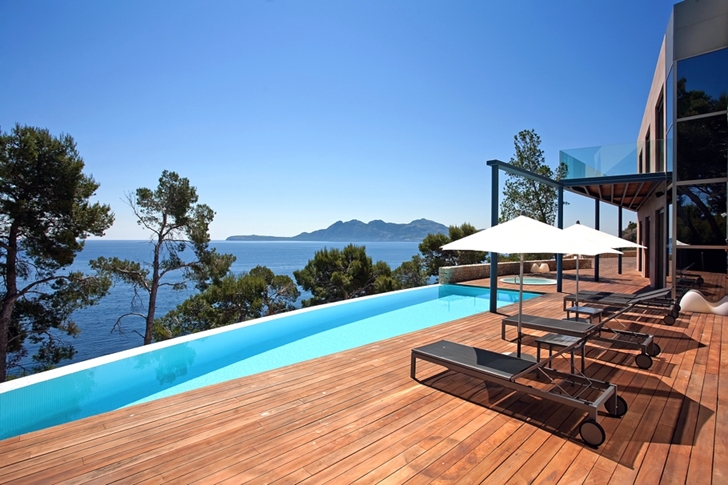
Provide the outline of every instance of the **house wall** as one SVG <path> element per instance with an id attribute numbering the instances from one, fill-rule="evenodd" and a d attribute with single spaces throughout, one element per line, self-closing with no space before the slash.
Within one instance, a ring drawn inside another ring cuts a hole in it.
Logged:
<path id="1" fill-rule="evenodd" d="M 649 248 L 643 252 L 643 261 L 640 267 L 643 275 L 649 278 L 652 285 L 658 287 L 664 286 L 664 274 L 658 274 L 657 248 L 671 237 L 672 242 L 671 253 L 676 256 L 678 215 L 672 204 L 666 205 L 668 200 L 678 201 L 678 186 L 687 187 L 704 181 L 678 180 L 677 171 L 680 161 L 677 157 L 677 123 L 675 94 L 677 85 L 676 74 L 678 61 L 723 49 L 728 47 L 728 0 L 686 0 L 675 5 L 660 49 L 637 140 L 642 150 L 643 172 L 663 171 L 657 166 L 658 134 L 658 122 L 656 118 L 656 108 L 662 95 L 666 103 L 672 103 L 672 109 L 664 108 L 661 122 L 665 133 L 665 170 L 673 172 L 673 178 L 655 190 L 648 202 L 638 211 L 638 239 Z M 677 257 L 670 258 L 666 249 L 662 254 L 662 262 L 666 273 L 675 274 Z M 664 210 L 666 215 L 663 234 L 656 234 L 656 218 L 659 210 Z M 650 234 L 646 234 L 645 230 L 648 217 L 650 222 Z M 708 246 L 692 246 L 698 248 L 709 250 Z M 644 144 L 646 136 L 652 143 Z M 665 193 L 661 198 L 655 193 Z M 695 251 L 695 249 L 683 249 L 683 251 Z M 713 183 L 721 181 L 713 179 Z"/>
<path id="2" fill-rule="evenodd" d="M 655 108 L 661 95 L 663 96 L 666 76 L 666 42 L 667 36 L 665 36 L 662 43 L 649 92 L 643 117 L 637 139 L 637 143 L 640 148 L 638 151 L 638 159 L 641 153 L 643 161 L 649 160 L 649 166 L 643 165 L 641 173 L 651 173 L 656 171 L 656 156 L 654 143 L 648 144 L 644 143 L 649 130 L 650 140 L 655 140 Z"/>
<path id="3" fill-rule="evenodd" d="M 668 45 L 672 40 L 668 30 L 663 39 L 656 64 L 637 140 L 638 147 L 638 173 L 652 173 L 657 171 L 657 143 L 664 143 L 664 140 L 657 140 L 656 133 L 655 111 L 661 96 L 664 101 L 665 91 L 666 73 Z M 638 221 L 638 242 L 647 247 L 642 252 L 640 269 L 643 276 L 650 279 L 650 283 L 654 287 L 664 286 L 657 282 L 657 270 L 658 266 L 656 261 L 658 240 L 655 230 L 656 217 L 665 206 L 665 196 L 657 197 L 657 194 L 666 192 L 666 184 L 657 186 L 650 199 L 642 206 L 637 215 Z M 649 234 L 645 232 L 648 217 L 650 230 Z M 670 19 L 671 24 L 673 19 L 674 12 Z M 651 140 L 648 144 L 645 139 Z"/>
<path id="4" fill-rule="evenodd" d="M 647 249 L 642 250 L 643 256 L 643 261 L 649 260 L 649 263 L 643 264 L 641 272 L 643 276 L 649 279 L 652 287 L 663 287 L 664 283 L 658 282 L 657 263 L 656 259 L 658 254 L 657 247 L 661 244 L 666 244 L 667 238 L 664 234 L 659 239 L 656 230 L 657 218 L 661 217 L 660 212 L 667 213 L 665 206 L 666 195 L 659 196 L 657 195 L 666 193 L 666 184 L 660 184 L 656 189 L 648 201 L 643 205 L 638 213 L 638 226 L 643 232 L 649 218 L 650 231 L 649 234 L 638 231 L 638 242 L 645 241 L 641 242 Z M 668 268 L 667 253 L 667 249 L 662 253 L 663 261 L 663 268 Z M 666 218 L 664 222 L 666 228 L 668 222 L 666 216 L 661 216 Z"/>
<path id="5" fill-rule="evenodd" d="M 675 5 L 673 11 L 674 23 L 673 27 L 674 51 L 672 59 L 678 60 L 717 50 L 728 46 L 728 2 L 724 0 L 686 0 Z"/>

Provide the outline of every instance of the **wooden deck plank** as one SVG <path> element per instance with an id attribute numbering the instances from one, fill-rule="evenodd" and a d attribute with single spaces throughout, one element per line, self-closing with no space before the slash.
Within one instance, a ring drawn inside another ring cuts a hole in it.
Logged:
<path id="1" fill-rule="evenodd" d="M 524 467 L 524 462 L 528 462 L 530 458 L 540 450 L 544 450 L 544 445 L 553 435 L 553 430 L 568 428 L 568 423 L 577 423 L 583 418 L 580 413 L 567 406 L 556 406 L 551 417 L 534 431 L 519 448 L 486 478 L 490 483 L 505 483 L 515 477 L 520 477 L 528 483 L 537 474 L 532 470 L 530 474 Z M 548 451 L 553 454 L 553 449 Z"/>
<path id="2" fill-rule="evenodd" d="M 728 483 L 728 339 L 726 338 L 728 332 L 722 332 L 723 337 L 721 340 L 719 361 L 717 393 L 716 425 L 713 462 L 712 475 L 713 483 Z M 716 324 L 722 328 L 722 322 L 716 317 Z"/>
<path id="3" fill-rule="evenodd" d="M 537 480 L 544 472 L 549 463 L 554 459 L 555 455 L 562 455 L 561 449 L 564 447 L 565 441 L 550 431 L 542 428 L 540 433 L 545 435 L 545 440 L 541 442 L 540 437 L 533 441 L 533 443 L 541 443 L 536 450 L 529 450 L 528 444 L 525 445 L 523 451 L 532 451 L 527 455 L 520 459 L 520 468 L 509 478 L 502 483 L 515 484 L 524 484 L 540 482 L 548 483 L 548 480 L 543 476 L 541 480 Z M 573 410 L 567 407 L 562 407 L 560 413 L 570 413 L 565 415 L 564 421 L 569 419 L 578 420 L 582 413 L 577 410 Z M 568 466 L 561 467 L 565 470 Z"/>
<path id="4" fill-rule="evenodd" d="M 653 368 L 632 375 L 632 382 L 618 378 L 610 379 L 622 389 L 623 396 L 628 400 L 630 410 L 619 425 L 622 434 L 616 434 L 609 442 L 617 444 L 611 450 L 607 447 L 600 451 L 601 456 L 584 482 L 589 484 L 609 483 L 614 475 L 614 483 L 629 483 L 635 480 L 631 473 L 639 468 L 639 451 L 643 448 L 640 437 L 651 436 L 658 421 L 655 414 L 649 410 L 655 405 L 654 397 L 660 381 L 654 376 L 667 372 L 669 368 L 676 365 L 680 357 L 676 350 L 680 340 L 660 338 L 673 333 L 664 326 L 652 329 L 657 340 L 662 342 L 662 353 L 656 358 Z"/>
<path id="5" fill-rule="evenodd" d="M 432 419 L 436 420 L 435 427 L 440 430 L 466 414 L 468 410 L 463 402 L 452 408 L 444 408 L 440 406 L 434 406 L 428 409 L 426 413 L 412 420 L 400 418 L 396 411 L 389 416 L 389 421 L 383 427 L 384 421 L 373 423 L 372 427 L 366 427 L 350 433 L 331 443 L 329 448 L 312 447 L 306 452 L 297 455 L 285 468 L 291 469 L 303 468 L 311 475 L 313 483 L 321 483 L 315 475 L 325 470 L 331 470 L 334 474 L 342 460 L 353 455 L 387 437 L 401 433 L 402 427 L 415 423 L 420 423 L 424 426 Z M 248 470 L 245 474 L 230 477 L 227 482 L 232 483 L 244 481 L 248 478 L 258 480 L 264 483 L 273 480 L 286 471 L 280 467 L 275 470 L 265 470 L 261 467 Z M 371 433 L 373 427 L 377 430 Z M 430 416 L 435 412 L 437 416 Z"/>
<path id="6" fill-rule="evenodd" d="M 659 422 L 660 415 L 659 411 L 667 400 L 667 394 L 664 393 L 662 380 L 642 372 L 635 380 L 633 384 L 635 390 L 631 390 L 630 411 L 624 418 L 634 426 L 634 436 L 627 442 L 621 458 L 614 471 L 609 479 L 615 483 L 635 483 L 636 475 L 642 465 L 648 445 L 648 440 L 644 437 L 652 437 Z M 664 374 L 669 368 L 677 366 L 682 359 L 681 350 L 683 341 L 678 339 L 661 339 L 663 347 L 661 357 L 664 366 L 656 365 L 654 370 L 658 374 Z M 654 332 L 658 335 L 663 335 L 668 332 L 664 329 Z M 638 419 L 636 424 L 633 419 L 635 415 Z M 603 476 L 601 482 L 606 483 Z M 642 407 L 646 400 L 646 407 Z M 660 368 L 664 369 L 658 372 Z"/>
<path id="7" fill-rule="evenodd" d="M 693 484 L 711 483 L 711 476 L 704 471 L 711 469 L 713 464 L 712 452 L 715 446 L 715 431 L 716 427 L 715 418 L 717 407 L 718 377 L 720 354 L 720 345 L 721 331 L 719 326 L 715 324 L 715 316 L 707 316 L 707 320 L 711 330 L 710 344 L 706 348 L 708 354 L 704 370 L 704 378 L 702 392 L 698 400 L 699 405 L 696 426 L 696 437 L 691 453 L 687 476 L 687 482 Z"/>
<path id="8" fill-rule="evenodd" d="M 664 326 L 656 311 L 633 312 L 623 321 L 635 329 L 654 334 L 664 350 L 649 371 L 635 368 L 633 351 L 587 346 L 587 375 L 616 383 L 631 409 L 622 419 L 600 416 L 608 439 L 597 451 L 583 444 L 577 434 L 584 413 L 448 371 L 428 362 L 417 366 L 421 384 L 409 378 L 410 349 L 443 338 L 500 352 L 514 351 L 515 343 L 500 340 L 500 315 L 484 313 L 313 360 L 0 441 L 0 483 L 166 483 L 217 482 L 240 483 L 474 483 L 724 483 L 728 477 L 728 332 L 721 331 L 728 317 L 685 313 L 674 326 Z M 604 283 L 591 282 L 589 270 L 581 274 L 580 288 L 634 293 L 647 284 L 628 264 L 622 276 L 607 264 L 601 267 Z M 561 297 L 554 288 L 526 287 L 546 294 L 524 303 L 524 311 L 562 319 Z M 725 295 L 728 281 L 723 275 L 705 274 L 705 292 L 714 301 Z M 524 338 L 524 353 L 536 354 L 532 335 Z M 574 291 L 573 273 L 566 273 L 564 292 Z M 501 308 L 502 314 L 515 314 L 518 305 Z"/>
<path id="9" fill-rule="evenodd" d="M 285 464 L 287 459 L 293 459 L 306 450 L 318 450 L 332 443 L 341 436 L 357 430 L 359 425 L 366 419 L 377 421 L 385 418 L 400 405 L 392 401 L 386 407 L 377 406 L 377 399 L 372 396 L 371 404 L 360 408 L 357 413 L 352 413 L 346 409 L 340 411 L 343 416 L 337 420 L 336 416 L 332 416 L 333 425 L 329 426 L 324 422 L 316 422 L 310 432 L 302 439 L 290 440 L 285 448 L 278 447 L 262 452 L 258 461 L 268 460 L 275 458 L 279 466 Z M 209 470 L 213 473 L 217 472 L 222 468 L 230 468 L 225 472 L 230 475 L 242 472 L 257 465 L 254 461 L 237 459 L 234 446 L 230 454 L 217 456 L 215 460 L 206 460 L 202 466 L 193 468 L 191 475 L 184 477 L 185 481 L 191 481 L 193 477 L 207 478 L 203 471 Z M 411 419 L 418 417 L 433 407 L 440 405 L 444 402 L 439 396 L 431 395 L 415 390 L 422 398 L 416 401 L 410 401 L 412 405 L 412 412 Z M 258 438 L 265 443 L 267 438 L 263 436 Z M 275 433 L 275 427 L 270 430 Z"/>
<path id="10" fill-rule="evenodd" d="M 412 425 L 412 432 L 407 431 L 380 441 L 368 454 L 365 460 L 350 468 L 333 479 L 330 483 L 351 483 L 367 475 L 373 470 L 379 470 L 375 473 L 382 473 L 381 470 L 387 467 L 389 462 L 405 455 L 407 450 L 415 445 L 424 436 L 433 435 L 440 432 L 441 428 L 436 429 L 432 426 L 426 427 L 419 427 L 415 421 Z M 470 420 L 470 423 L 458 423 L 467 427 L 471 422 L 479 428 L 461 442 L 461 446 L 467 447 L 469 440 L 481 441 L 484 437 L 483 432 L 491 433 L 503 423 L 497 419 L 499 414 L 495 412 L 483 414 L 480 409 L 474 408 L 479 414 L 479 418 Z M 497 402 L 506 405 L 517 400 L 517 396 L 499 387 L 496 391 L 491 390 L 488 396 L 490 402 Z M 327 470 L 319 473 L 316 477 L 330 478 L 330 474 Z M 347 461 L 355 461 L 359 458 L 352 454 Z M 345 461 L 341 461 L 344 466 L 349 465 Z M 315 479 L 313 483 L 321 483 Z"/>
<path id="11" fill-rule="evenodd" d="M 680 407 L 680 411 L 673 436 L 663 474 L 663 483 L 685 483 L 691 454 L 695 439 L 697 420 L 699 410 L 700 396 L 705 378 L 704 354 L 707 346 L 696 349 L 694 362 L 690 371 L 687 387 Z M 705 342 L 706 334 L 710 334 L 709 325 L 705 324 L 699 340 Z"/>
<path id="12" fill-rule="evenodd" d="M 667 460 L 677 428 L 679 414 L 684 401 L 688 381 L 691 374 L 696 352 L 689 341 L 684 341 L 681 347 L 683 354 L 680 364 L 671 374 L 662 376 L 662 381 L 665 386 L 666 397 L 660 401 L 657 410 L 660 415 L 658 425 L 650 441 L 644 462 L 636 478 L 636 483 L 666 483 L 673 479 L 665 470 Z M 693 337 L 700 335 L 705 322 L 702 318 L 696 317 L 689 331 Z"/>
<path id="13" fill-rule="evenodd" d="M 468 415 L 459 414 L 456 420 L 431 419 L 425 420 L 419 419 L 402 428 L 396 433 L 391 434 L 363 449 L 349 455 L 332 466 L 320 470 L 308 480 L 302 483 L 350 483 L 367 474 L 372 468 L 397 456 L 403 454 L 426 436 L 439 436 L 458 427 L 458 433 L 466 433 L 468 428 L 474 427 L 478 428 L 483 426 L 485 422 L 489 422 L 495 417 L 495 413 L 484 420 L 480 409 L 472 405 L 463 407 L 462 412 Z M 439 408 L 431 414 L 433 418 L 439 418 L 445 409 Z"/>

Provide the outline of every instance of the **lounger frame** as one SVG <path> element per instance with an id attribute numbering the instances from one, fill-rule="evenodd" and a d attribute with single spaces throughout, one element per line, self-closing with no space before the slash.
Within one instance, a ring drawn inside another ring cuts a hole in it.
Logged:
<path id="1" fill-rule="evenodd" d="M 679 288 L 688 288 L 697 289 L 705 282 L 702 276 L 698 274 L 691 274 L 686 272 L 691 269 L 694 264 L 695 263 L 691 263 L 684 268 L 677 270 L 676 277 L 676 286 Z"/>
<path id="2" fill-rule="evenodd" d="M 528 329 L 576 337 L 585 341 L 594 341 L 607 343 L 615 347 L 640 350 L 640 355 L 636 359 L 637 365 L 641 368 L 649 368 L 652 364 L 652 356 L 659 354 L 659 347 L 654 342 L 654 336 L 650 334 L 610 328 L 605 325 L 629 309 L 624 308 L 596 324 L 586 323 L 577 321 L 556 319 L 525 314 L 521 316 L 521 329 Z M 506 326 L 518 326 L 518 315 L 502 318 L 502 339 L 506 340 Z M 521 340 L 521 334 L 517 339 Z"/>
<path id="3" fill-rule="evenodd" d="M 672 325 L 679 316 L 679 307 L 677 302 L 669 296 L 671 289 L 665 288 L 641 294 L 629 294 L 593 291 L 580 291 L 578 295 L 572 293 L 563 297 L 563 308 L 566 312 L 568 302 L 572 305 L 586 303 L 593 305 L 608 307 L 627 308 L 639 308 L 660 311 L 663 315 L 664 324 Z"/>
<path id="4" fill-rule="evenodd" d="M 633 304 L 640 304 L 659 307 L 674 307 L 675 301 L 669 296 L 671 292 L 671 288 L 662 288 L 664 289 L 653 290 L 640 294 L 633 294 L 591 290 L 581 290 L 578 294 L 578 301 L 583 301 L 594 302 L 614 300 L 619 302 L 625 300 Z M 576 294 L 564 295 L 564 309 L 566 309 L 566 303 L 576 301 Z"/>
<path id="5" fill-rule="evenodd" d="M 544 399 L 573 407 L 587 413 L 589 419 L 596 423 L 598 416 L 598 408 L 602 405 L 610 405 L 612 410 L 617 410 L 622 405 L 626 413 L 626 403 L 620 405 L 616 385 L 603 381 L 588 378 L 583 375 L 572 374 L 556 370 L 547 366 L 557 357 L 579 345 L 578 341 L 556 352 L 552 356 L 537 363 L 516 357 L 442 340 L 423 347 L 411 349 L 411 379 L 421 382 L 417 377 L 417 360 L 423 360 L 472 377 Z M 467 358 L 454 358 L 445 354 L 462 353 L 467 355 L 470 351 L 507 363 L 510 368 L 517 368 L 515 372 L 506 368 L 495 368 L 478 364 Z M 551 381 L 562 380 L 567 386 L 555 385 L 548 390 L 540 389 L 518 381 L 530 373 L 540 373 L 547 376 Z M 598 390 L 597 398 L 591 400 L 583 399 L 584 392 Z M 574 393 L 567 393 L 570 387 Z M 588 443 L 597 446 L 602 443 Z M 619 417 L 624 413 L 614 415 Z"/>

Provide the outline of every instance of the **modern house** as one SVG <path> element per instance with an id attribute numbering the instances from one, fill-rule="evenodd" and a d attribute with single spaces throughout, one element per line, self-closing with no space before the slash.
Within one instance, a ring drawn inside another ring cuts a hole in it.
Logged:
<path id="1" fill-rule="evenodd" d="M 543 332 L 531 334 L 526 344 L 538 357 L 560 345 L 559 360 L 537 363 L 507 357 L 521 342 L 506 340 L 503 313 L 515 314 L 516 305 L 507 297 L 500 313 L 480 311 L 482 286 L 497 287 L 496 270 L 489 281 L 472 277 L 461 304 L 479 311 L 436 325 L 408 329 L 406 333 L 322 355 L 321 348 L 337 346 L 343 334 L 321 331 L 342 320 L 342 301 L 323 307 L 326 317 L 305 309 L 283 324 L 280 316 L 267 317 L 275 332 L 249 321 L 241 324 L 237 338 L 228 327 L 128 351 L 118 360 L 105 361 L 77 379 L 59 379 L 13 398 L 17 412 L 0 407 L 10 420 L 20 421 L 38 401 L 47 400 L 55 416 L 39 416 L 45 428 L 0 440 L 0 483 L 7 483 L 406 483 L 580 483 L 635 484 L 652 483 L 723 484 L 728 482 L 728 375 L 726 361 L 728 315 L 684 311 L 669 327 L 650 310 L 616 314 L 625 328 L 634 325 L 659 341 L 651 368 L 639 365 L 633 348 L 578 339 L 564 347 Z M 639 270 L 624 275 L 614 259 L 603 265 L 606 283 L 598 281 L 598 259 L 593 280 L 584 281 L 582 290 L 634 293 L 650 285 L 671 285 L 677 270 L 689 265 L 705 274 L 705 290 L 714 298 L 728 293 L 723 240 L 725 232 L 728 63 L 728 0 L 687 0 L 674 7 L 636 143 L 562 151 L 560 160 L 570 168 L 568 178 L 555 182 L 496 160 L 488 162 L 493 171 L 494 223 L 498 222 L 498 176 L 501 170 L 556 186 L 560 202 L 566 190 L 594 199 L 597 228 L 602 202 L 638 214 L 640 240 L 649 248 L 639 255 Z M 520 313 L 560 321 L 565 311 L 560 287 L 545 286 L 539 298 L 519 299 Z M 594 382 L 621 393 L 599 412 L 606 440 L 599 449 L 589 445 L 596 415 L 580 405 L 594 399 Z M 418 324 L 434 307 L 427 306 L 407 317 L 389 310 L 391 322 L 374 324 L 367 317 L 355 333 L 367 338 L 397 321 Z M 444 359 L 422 359 L 435 343 L 449 350 L 467 347 L 471 362 L 450 364 Z M 309 357 L 296 363 L 290 343 L 303 335 L 308 321 L 317 339 L 303 342 Z M 257 364 L 280 362 L 274 368 L 245 375 L 237 370 L 257 348 Z M 89 397 L 94 392 L 104 404 L 117 399 L 123 404 L 105 413 Z M 372 314 L 372 300 L 358 300 L 355 313 L 363 318 Z M 510 384 L 527 372 L 533 375 L 528 389 Z M 444 309 L 459 307 L 448 294 L 436 304 Z M 574 349 L 581 346 L 581 375 L 576 375 Z M 394 296 L 417 306 L 410 289 Z M 392 310 L 391 293 L 374 306 Z M 231 349 L 232 362 L 223 362 L 223 349 Z M 51 427 L 56 416 L 73 420 Z M 0 387 L 20 387 L 21 378 Z M 592 421 L 591 432 L 583 433 L 582 424 Z M 569 292 L 577 289 L 574 280 L 565 282 Z M 78 413 L 89 410 L 94 414 L 78 420 Z M 579 405 L 564 400 L 574 392 Z M 147 372 L 130 377 L 131 368 Z M 211 383 L 211 374 L 226 378 Z M 269 355 L 277 348 L 284 358 Z M 39 374 L 23 378 L 38 382 Z M 544 399 L 548 387 L 557 391 Z M 483 379 L 483 368 L 493 370 Z"/>
<path id="2" fill-rule="evenodd" d="M 619 208 L 619 232 L 622 227 L 622 209 L 637 212 L 639 242 L 648 248 L 638 253 L 638 268 L 656 289 L 675 284 L 676 278 L 669 277 L 687 268 L 697 271 L 726 273 L 726 250 L 728 246 L 726 193 L 728 178 L 728 0 L 686 0 L 674 6 L 659 54 L 640 129 L 635 142 L 619 145 L 562 150 L 559 161 L 569 168 L 566 178 L 557 182 L 517 168 L 497 160 L 489 161 L 493 174 L 492 224 L 498 224 L 498 171 L 524 176 L 555 186 L 558 190 L 561 209 L 564 189 L 595 200 L 595 222 L 599 230 L 599 203 L 611 204 Z M 563 228 L 563 215 L 560 209 L 556 224 Z M 491 275 L 491 287 L 497 286 L 496 275 Z M 599 278 L 598 257 L 595 268 L 595 279 Z"/>
<path id="3" fill-rule="evenodd" d="M 659 185 L 638 211 L 638 233 L 643 244 L 654 249 L 645 253 L 641 270 L 658 287 L 665 284 L 665 276 L 689 267 L 699 271 L 726 273 L 727 225 L 726 189 L 728 182 L 728 2 L 721 0 L 687 0 L 675 5 L 663 40 L 637 140 L 639 144 L 637 173 L 665 172 L 668 176 L 664 187 Z"/>

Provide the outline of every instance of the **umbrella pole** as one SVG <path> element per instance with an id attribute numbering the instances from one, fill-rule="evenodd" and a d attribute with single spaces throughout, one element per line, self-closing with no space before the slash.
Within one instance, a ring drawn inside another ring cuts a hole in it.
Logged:
<path id="1" fill-rule="evenodd" d="M 517 334 L 518 332 L 517 341 L 517 357 L 521 358 L 521 343 L 522 335 L 521 331 L 522 327 L 522 307 L 523 295 L 523 275 L 524 255 L 522 252 L 520 255 L 520 266 L 519 289 L 519 304 L 518 319 Z"/>
<path id="2" fill-rule="evenodd" d="M 579 256 L 578 254 L 576 257 L 576 289 L 575 302 L 575 306 L 579 306 Z"/>

